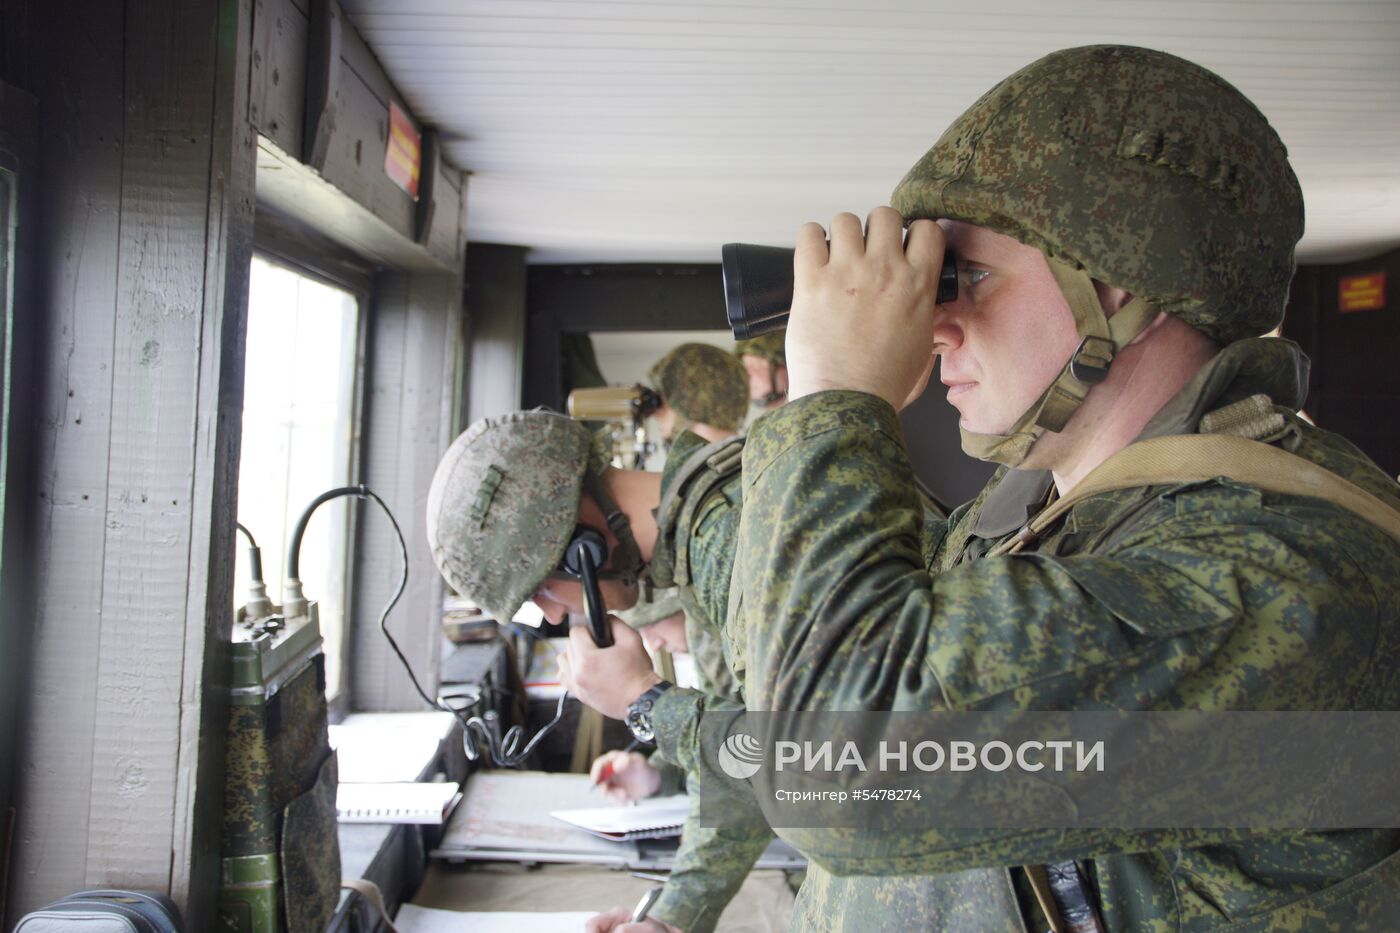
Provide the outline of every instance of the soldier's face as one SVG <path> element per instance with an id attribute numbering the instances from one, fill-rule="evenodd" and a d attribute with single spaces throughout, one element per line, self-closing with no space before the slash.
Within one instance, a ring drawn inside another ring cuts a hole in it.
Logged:
<path id="1" fill-rule="evenodd" d="M 536 590 L 531 599 L 552 624 L 562 624 L 570 613 L 581 617 L 584 613 L 584 605 L 582 584 L 576 580 L 546 579 Z M 618 580 L 602 579 L 599 584 L 605 606 L 610 611 L 625 610 L 635 605 L 637 598 L 637 588 L 635 584 L 628 585 Z"/>
<path id="2" fill-rule="evenodd" d="M 940 380 L 947 386 L 948 402 L 960 411 L 960 426 L 975 433 L 1003 434 L 1049 385 L 1079 343 L 1071 311 L 1041 251 L 988 229 L 954 221 L 939 221 L 959 259 L 960 284 L 958 301 L 937 306 L 934 316 L 934 352 L 941 356 Z"/>
<path id="3" fill-rule="evenodd" d="M 786 366 L 773 367 L 766 358 L 750 354 L 744 354 L 741 358 L 748 377 L 751 401 L 760 402 L 771 393 L 786 395 L 788 384 Z"/>
<path id="4" fill-rule="evenodd" d="M 662 439 L 669 442 L 675 434 L 676 412 L 668 405 L 663 403 L 652 415 L 658 425 Z"/>
<path id="5" fill-rule="evenodd" d="M 688 640 L 685 631 L 685 613 L 678 613 L 639 630 L 639 634 L 646 645 L 653 650 L 663 649 L 673 653 L 689 653 Z"/>

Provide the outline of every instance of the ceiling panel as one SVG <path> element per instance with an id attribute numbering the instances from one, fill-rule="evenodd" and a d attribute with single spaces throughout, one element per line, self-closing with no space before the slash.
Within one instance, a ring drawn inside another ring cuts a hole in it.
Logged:
<path id="1" fill-rule="evenodd" d="M 1308 221 L 1299 257 L 1316 262 L 1360 257 L 1400 244 L 1400 2 L 1245 0 L 1217 2 L 987 0 L 976 4 L 770 0 L 740 4 L 689 2 L 564 2 L 560 0 L 345 0 L 346 9 L 420 119 L 439 128 L 449 160 L 468 171 L 468 239 L 530 246 L 532 261 L 716 261 L 722 241 L 789 243 L 800 223 L 883 204 L 896 182 L 953 118 L 1000 78 L 1053 49 L 1102 41 L 1147 45 L 1195 60 L 1235 83 L 1270 117 L 1289 149 L 1305 193 Z"/>

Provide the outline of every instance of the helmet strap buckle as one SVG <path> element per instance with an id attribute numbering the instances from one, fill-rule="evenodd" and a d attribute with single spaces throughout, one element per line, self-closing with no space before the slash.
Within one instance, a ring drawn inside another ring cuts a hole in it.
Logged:
<path id="1" fill-rule="evenodd" d="M 1109 338 L 1090 335 L 1083 338 L 1070 359 L 1069 367 L 1071 375 L 1082 384 L 1090 386 L 1098 384 L 1106 378 L 1115 353 L 1114 342 Z"/>

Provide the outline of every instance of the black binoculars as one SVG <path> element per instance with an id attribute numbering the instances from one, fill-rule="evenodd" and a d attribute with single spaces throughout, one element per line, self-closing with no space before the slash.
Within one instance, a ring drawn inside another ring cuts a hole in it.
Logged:
<path id="1" fill-rule="evenodd" d="M 722 274 L 725 293 L 728 322 L 735 339 L 747 339 L 786 327 L 794 292 L 793 249 L 736 243 L 729 243 L 722 246 Z M 956 260 L 953 251 L 945 250 L 938 282 L 936 302 L 942 304 L 957 300 L 958 291 Z"/>

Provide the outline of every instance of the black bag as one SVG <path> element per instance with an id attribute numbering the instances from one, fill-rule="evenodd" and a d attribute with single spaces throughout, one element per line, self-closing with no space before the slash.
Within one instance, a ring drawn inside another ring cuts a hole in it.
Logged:
<path id="1" fill-rule="evenodd" d="M 109 890 L 88 890 L 69 895 L 21 918 L 13 933 L 158 933 L 181 933 L 181 919 L 176 905 L 165 895 L 139 891 Z"/>

